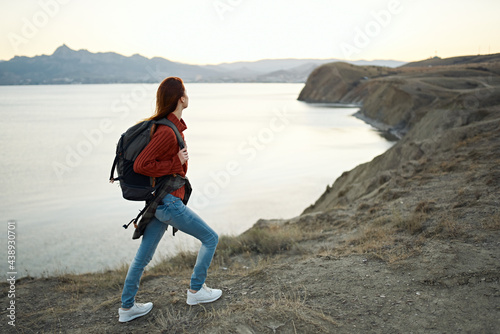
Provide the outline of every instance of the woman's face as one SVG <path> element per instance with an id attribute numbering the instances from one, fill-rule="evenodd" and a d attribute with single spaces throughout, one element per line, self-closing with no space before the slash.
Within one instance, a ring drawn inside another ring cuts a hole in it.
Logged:
<path id="1" fill-rule="evenodd" d="M 184 109 L 188 107 L 189 103 L 189 98 L 187 94 L 187 92 L 185 89 L 184 95 L 185 96 L 181 97 L 181 102 Z"/>

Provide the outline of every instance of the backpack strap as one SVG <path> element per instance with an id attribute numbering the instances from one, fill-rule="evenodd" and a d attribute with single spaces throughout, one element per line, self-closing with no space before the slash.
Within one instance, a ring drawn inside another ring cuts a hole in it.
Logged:
<path id="1" fill-rule="evenodd" d="M 151 140 L 152 139 L 157 127 L 157 125 L 158 124 L 154 123 L 151 125 L 150 134 L 150 142 Z M 150 177 L 151 186 L 154 188 L 156 184 L 156 177 Z M 134 222 L 134 226 L 136 225 Z"/>
<path id="2" fill-rule="evenodd" d="M 177 139 L 178 144 L 181 150 L 185 147 L 185 143 L 176 125 L 168 119 L 165 118 L 158 121 L 154 121 L 151 127 L 150 134 L 150 140 L 151 140 L 156 130 L 158 124 L 165 125 L 169 127 L 173 130 L 175 135 Z M 153 187 L 154 187 L 156 183 L 156 179 L 157 178 L 153 177 L 151 179 L 151 183 Z"/>
<path id="3" fill-rule="evenodd" d="M 157 124 L 165 125 L 170 127 L 174 132 L 176 136 L 178 143 L 179 146 L 181 150 L 185 148 L 185 143 L 178 129 L 175 124 L 171 121 L 165 118 L 155 122 Z"/>
<path id="4" fill-rule="evenodd" d="M 115 157 L 114 161 L 112 165 L 109 181 L 111 183 L 115 183 L 113 182 L 119 179 L 117 178 L 116 177 L 115 179 L 114 174 L 118 161 L 119 157 L 118 153 Z"/>
<path id="5" fill-rule="evenodd" d="M 181 150 L 185 148 L 185 143 L 183 138 L 176 125 L 171 121 L 166 118 L 164 118 L 160 120 L 155 122 L 157 124 L 165 125 L 170 127 L 174 132 L 175 135 L 177 139 L 178 144 Z M 175 237 L 175 233 L 177 232 L 177 228 L 176 228 L 172 226 L 172 233 Z M 137 217 L 136 220 L 137 222 Z"/>
<path id="6" fill-rule="evenodd" d="M 134 227 L 137 228 L 137 223 L 139 220 L 139 219 L 151 205 L 152 203 L 152 201 L 148 203 L 145 206 L 139 213 L 136 217 L 137 218 L 132 219 L 128 224 L 124 224 L 123 227 L 125 229 L 127 229 L 129 225 L 133 223 Z"/>

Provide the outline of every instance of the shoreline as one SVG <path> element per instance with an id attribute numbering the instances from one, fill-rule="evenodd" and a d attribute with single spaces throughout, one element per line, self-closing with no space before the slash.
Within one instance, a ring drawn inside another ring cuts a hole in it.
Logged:
<path id="1" fill-rule="evenodd" d="M 318 198 L 324 190 L 328 181 L 341 175 L 341 173 L 369 160 L 373 157 L 384 152 L 393 143 L 387 143 L 369 126 L 349 116 L 356 110 L 352 109 L 344 109 L 340 113 L 345 120 L 338 124 L 343 129 L 347 129 L 353 126 L 360 129 L 361 133 L 369 132 L 370 138 L 376 143 L 381 143 L 373 145 L 376 151 L 370 151 L 358 145 L 361 150 L 357 155 L 353 150 L 351 155 L 356 155 L 356 159 L 348 163 L 340 163 L 334 167 L 336 171 L 332 171 L 330 167 L 324 167 L 313 172 L 322 177 L 308 179 L 312 186 L 307 188 L 312 190 L 304 190 L 302 194 L 295 197 L 296 201 L 291 201 L 279 204 L 276 209 L 270 206 L 265 212 L 261 211 L 257 205 L 257 210 L 249 208 L 254 207 L 253 202 L 249 202 L 241 201 L 231 208 L 241 208 L 244 213 L 244 217 L 239 221 L 235 219 L 230 220 L 226 217 L 238 218 L 238 210 L 231 210 L 236 213 L 228 212 L 224 212 L 225 203 L 217 204 L 221 209 L 214 214 L 210 211 L 208 211 L 211 216 L 207 216 L 212 222 L 219 223 L 218 232 L 231 234 L 230 230 L 225 228 L 226 224 L 221 224 L 213 218 L 217 218 L 217 214 L 221 215 L 220 219 L 225 219 L 228 221 L 238 221 L 238 224 L 232 225 L 239 225 L 240 229 L 232 234 L 239 234 L 250 228 L 256 222 L 261 218 L 284 217 L 290 217 L 298 215 L 302 212 L 294 208 L 304 209 Z M 120 252 L 113 253 L 105 258 L 101 260 L 98 253 L 92 250 L 93 247 L 83 248 L 80 250 L 73 250 L 69 256 L 65 256 L 65 248 L 58 245 L 67 245 L 62 243 L 57 242 L 59 237 L 56 235 L 55 243 L 46 247 L 44 253 L 32 256 L 23 260 L 20 272 L 26 277 L 45 277 L 64 274 L 87 273 L 93 272 L 94 273 L 102 272 L 120 266 L 122 262 L 128 262 L 134 256 L 138 243 L 130 244 L 132 247 L 126 247 L 124 255 Z M 308 117 L 315 120 L 314 124 L 322 126 L 323 115 L 330 113 L 331 109 L 316 108 L 308 106 L 302 106 L 302 102 L 295 101 L 296 96 L 302 87 L 300 85 L 290 89 L 277 87 L 281 91 L 293 91 L 294 95 L 287 95 L 286 98 L 303 115 L 306 110 L 308 113 Z M 43 226 L 35 233 L 36 229 L 27 228 L 34 225 L 28 225 L 27 215 L 18 218 L 26 228 L 24 234 L 24 238 L 34 238 L 36 233 L 38 236 L 38 241 L 34 240 L 34 242 L 25 246 L 25 252 L 29 253 L 35 251 L 42 242 L 38 242 L 51 236 L 46 233 L 42 233 L 47 229 Z M 88 219 L 81 215 L 76 215 L 74 222 L 74 226 L 70 225 L 66 226 L 69 240 L 74 238 L 74 233 L 69 234 L 73 229 L 80 228 Z M 165 256 L 170 256 L 174 254 L 179 247 L 173 246 L 175 241 L 166 240 L 165 247 L 160 248 Z M 116 233 L 122 234 L 122 227 L 118 232 L 112 224 L 106 224 L 105 228 L 106 234 L 110 236 Z M 112 204 L 112 212 L 120 212 L 123 199 L 117 198 Z M 331 151 L 320 151 L 325 153 L 324 156 L 329 155 L 334 157 L 325 159 L 326 163 L 322 166 L 327 166 L 333 163 L 335 152 L 332 156 Z M 88 221 L 95 227 L 94 223 L 99 217 L 99 210 L 97 210 Z M 59 214 L 50 222 L 55 226 L 59 219 L 64 220 L 65 214 Z M 120 241 L 128 242 L 129 237 L 125 232 L 125 237 L 112 238 L 111 243 L 116 240 Z M 319 137 L 326 141 L 331 141 L 335 140 L 332 136 L 327 133 Z M 326 121 L 333 124 L 337 123 L 336 117 L 327 117 Z M 322 131 L 314 131 L 318 127 L 311 128 L 311 135 L 325 133 Z M 86 243 L 84 239 L 77 236 L 78 244 L 85 246 Z M 242 156 L 240 152 L 239 161 L 244 163 L 249 155 Z M 91 197 L 85 197 L 89 200 L 83 207 L 93 204 Z M 81 236 L 87 236 L 87 230 L 92 230 L 84 227 Z M 262 189 L 262 195 L 271 194 L 267 189 Z M 84 258 L 93 258 L 97 261 L 90 261 L 86 264 Z M 284 155 L 293 154 L 292 150 L 288 151 L 283 151 Z M 251 186 L 250 180 L 245 186 L 238 189 L 243 189 Z M 289 177 L 283 173 L 282 176 L 292 180 L 293 174 Z M 290 206 L 290 202 L 293 203 L 292 211 L 289 210 Z M 342 142 L 349 144 L 348 139 Z M 78 212 L 83 212 L 85 209 L 79 209 Z M 245 210 L 247 207 L 249 211 L 247 215 Z M 291 184 L 287 189 L 294 188 Z M 10 209 L 11 213 L 18 210 Z M 350 130 L 346 130 L 345 133 L 349 134 Z M 351 142 L 350 147 L 355 149 Z M 253 148 L 249 143 L 248 148 Z M 308 191 L 306 196 L 304 196 L 305 191 Z M 277 210 L 277 215 L 272 212 Z M 219 90 L 215 86 L 213 90 Z M 312 142 L 320 142 L 318 139 Z M 48 217 L 43 221 L 49 221 Z M 159 256 L 156 260 L 162 260 Z M 265 85 L 262 89 L 267 90 Z M 119 222 L 114 214 L 115 220 Z M 247 220 L 242 223 L 243 218 Z M 319 115 L 320 118 L 312 115 Z M 355 135 L 358 132 L 351 132 Z M 311 177 L 315 177 L 310 172 Z M 247 181 L 247 176 L 243 176 Z M 237 91 L 238 86 L 234 87 Z M 41 201 L 38 205 L 42 206 Z M 294 126 L 289 128 L 293 130 Z M 253 174 L 249 168 L 250 174 Z M 51 257 L 49 254 L 55 254 Z M 135 210 L 134 206 L 131 211 Z M 41 225 L 47 226 L 46 223 Z M 208 178 L 209 182 L 212 179 Z M 119 226 L 123 225 L 120 222 Z"/>
<path id="2" fill-rule="evenodd" d="M 384 137 L 385 138 L 390 141 L 396 141 L 400 140 L 404 137 L 405 133 L 399 131 L 388 125 L 384 123 L 371 118 L 363 114 L 361 109 L 353 115 L 351 115 L 359 119 L 372 126 L 376 129 L 381 132 Z"/>

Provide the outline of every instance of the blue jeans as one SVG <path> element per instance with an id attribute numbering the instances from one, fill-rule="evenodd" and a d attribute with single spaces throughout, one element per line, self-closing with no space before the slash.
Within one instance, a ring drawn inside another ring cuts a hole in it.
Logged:
<path id="1" fill-rule="evenodd" d="M 163 204 L 158 206 L 154 217 L 148 224 L 142 237 L 142 241 L 134 259 L 129 267 L 122 294 L 122 308 L 129 308 L 133 306 L 135 301 L 135 296 L 139 288 L 140 279 L 147 264 L 151 261 L 158 244 L 162 237 L 168 225 L 172 226 L 183 232 L 193 236 L 202 242 L 191 278 L 190 288 L 195 291 L 200 290 L 206 279 L 208 269 L 211 263 L 218 241 L 218 235 L 195 213 L 190 209 L 184 205 L 180 199 L 168 193 L 162 201 Z"/>

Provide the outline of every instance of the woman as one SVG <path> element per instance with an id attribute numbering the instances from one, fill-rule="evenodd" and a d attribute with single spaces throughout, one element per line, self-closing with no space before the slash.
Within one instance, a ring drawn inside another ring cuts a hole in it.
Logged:
<path id="1" fill-rule="evenodd" d="M 149 313 L 154 305 L 150 302 L 145 304 L 135 303 L 135 296 L 139 287 L 139 283 L 145 267 L 152 258 L 158 244 L 168 225 L 199 239 L 202 243 L 191 278 L 190 287 L 187 291 L 187 304 L 192 305 L 212 302 L 220 298 L 222 291 L 217 289 L 210 289 L 205 284 L 208 268 L 211 263 L 218 241 L 218 235 L 195 213 L 183 203 L 186 193 L 186 185 L 181 187 L 167 194 L 158 205 L 153 217 L 147 224 L 143 232 L 141 244 L 127 274 L 122 294 L 122 306 L 119 310 L 119 322 L 126 322 Z M 174 131 L 166 125 L 158 125 L 152 137 L 150 142 L 137 158 L 134 164 L 134 171 L 138 173 L 153 177 L 159 177 L 167 175 L 173 175 L 184 178 L 187 171 L 189 155 L 186 148 L 180 150 Z M 187 128 L 182 116 L 183 110 L 188 107 L 188 98 L 182 79 L 175 77 L 169 77 L 162 82 L 157 90 L 156 109 L 154 115 L 148 119 L 157 121 L 166 118 L 175 124 L 184 139 L 182 132 Z"/>

